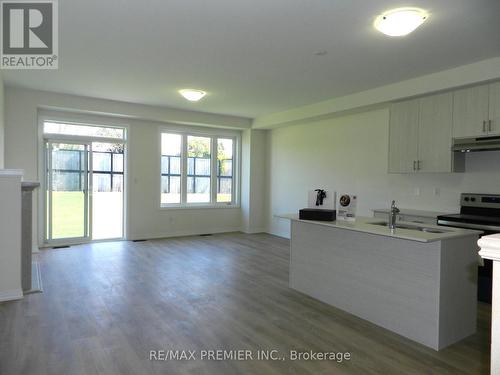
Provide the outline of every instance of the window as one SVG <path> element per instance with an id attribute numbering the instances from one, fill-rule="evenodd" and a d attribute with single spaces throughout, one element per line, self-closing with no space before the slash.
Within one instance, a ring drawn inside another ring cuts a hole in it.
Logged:
<path id="1" fill-rule="evenodd" d="M 92 147 L 93 190 L 95 192 L 122 192 L 123 184 L 123 167 L 124 163 L 123 156 L 124 149 L 123 144 L 114 144 L 97 142 L 93 142 Z"/>
<path id="2" fill-rule="evenodd" d="M 161 204 L 181 204 L 181 156 L 182 140 L 181 135 L 175 134 L 163 133 L 161 137 Z"/>
<path id="3" fill-rule="evenodd" d="M 210 203 L 210 197 L 211 163 L 211 138 L 207 137 L 187 136 L 187 154 L 188 158 L 187 171 L 187 203 Z"/>
<path id="4" fill-rule="evenodd" d="M 81 136 L 123 139 L 125 138 L 125 130 L 121 128 L 76 124 L 55 122 L 53 121 L 44 121 L 43 128 L 43 132 L 46 134 L 55 134 L 64 135 Z"/>
<path id="5" fill-rule="evenodd" d="M 162 132 L 161 137 L 161 207 L 175 206 L 218 205 L 229 205 L 236 204 L 235 183 L 235 164 L 236 136 L 219 136 L 207 134 L 198 134 L 167 132 Z"/>
<path id="6" fill-rule="evenodd" d="M 217 202 L 232 202 L 233 182 L 233 139 L 223 138 L 218 138 L 217 141 Z"/>

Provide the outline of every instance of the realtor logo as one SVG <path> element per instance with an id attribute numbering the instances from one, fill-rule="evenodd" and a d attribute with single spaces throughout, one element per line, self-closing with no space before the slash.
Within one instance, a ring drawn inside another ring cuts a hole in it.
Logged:
<path id="1" fill-rule="evenodd" d="M 2 69 L 58 69 L 58 55 L 57 0 L 32 0 L 28 2 L 0 0 L 0 19 L 2 23 L 0 40 L 1 44 L 0 65 Z"/>

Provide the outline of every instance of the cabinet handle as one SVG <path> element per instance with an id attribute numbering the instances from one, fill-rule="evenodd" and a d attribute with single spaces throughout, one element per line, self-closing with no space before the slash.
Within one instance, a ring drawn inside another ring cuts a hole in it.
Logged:
<path id="1" fill-rule="evenodd" d="M 418 161 L 414 160 L 413 163 L 413 169 L 415 172 L 416 168 L 416 162 Z"/>
<path id="2" fill-rule="evenodd" d="M 417 160 L 417 170 L 420 170 L 421 169 L 421 165 L 420 167 L 421 164 L 421 161 L 419 160 Z"/>
<path id="3" fill-rule="evenodd" d="M 488 123 L 488 128 L 491 133 L 492 130 L 492 120 L 489 120 Z"/>
<path id="4" fill-rule="evenodd" d="M 483 120 L 483 132 L 486 132 L 486 122 L 487 121 Z"/>

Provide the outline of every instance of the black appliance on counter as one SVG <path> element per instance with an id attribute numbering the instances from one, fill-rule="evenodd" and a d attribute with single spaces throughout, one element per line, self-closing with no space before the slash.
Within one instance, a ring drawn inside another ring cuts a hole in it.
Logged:
<path id="1" fill-rule="evenodd" d="M 484 232 L 483 236 L 496 233 L 500 233 L 500 195 L 477 194 L 465 193 L 461 195 L 461 203 L 460 214 L 454 214 L 437 216 L 437 225 L 469 229 L 480 230 Z M 484 302 L 491 303 L 492 295 L 492 284 L 493 262 L 484 258 L 484 266 L 478 266 L 478 300 Z"/>
<path id="2" fill-rule="evenodd" d="M 336 221 L 336 210 L 322 209 L 306 208 L 299 210 L 299 219 L 303 220 L 324 221 Z"/>

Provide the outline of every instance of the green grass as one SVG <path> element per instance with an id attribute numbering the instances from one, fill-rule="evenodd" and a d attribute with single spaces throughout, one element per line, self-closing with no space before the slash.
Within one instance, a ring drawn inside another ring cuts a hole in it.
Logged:
<path id="1" fill-rule="evenodd" d="M 217 194 L 217 201 L 218 203 L 222 203 L 231 202 L 232 196 L 231 194 Z"/>
<path id="2" fill-rule="evenodd" d="M 52 203 L 52 215 L 53 219 L 52 224 L 53 231 L 52 236 L 53 239 L 67 238 L 80 237 L 84 237 L 84 196 L 83 192 L 72 192 L 58 191 L 52 193 L 53 202 Z"/>

